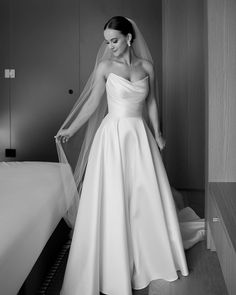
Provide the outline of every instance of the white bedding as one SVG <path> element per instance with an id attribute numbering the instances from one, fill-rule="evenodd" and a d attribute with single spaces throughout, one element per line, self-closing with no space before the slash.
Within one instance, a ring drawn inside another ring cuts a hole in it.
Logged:
<path id="1" fill-rule="evenodd" d="M 62 179 L 61 172 L 63 172 L 65 182 L 71 183 L 72 179 L 72 175 L 66 165 L 57 163 L 37 162 L 1 162 L 0 165 L 0 293 L 6 295 L 16 295 L 40 254 L 50 236 L 67 209 L 66 205 L 68 201 L 72 196 L 68 196 L 69 192 L 65 190 Z"/>

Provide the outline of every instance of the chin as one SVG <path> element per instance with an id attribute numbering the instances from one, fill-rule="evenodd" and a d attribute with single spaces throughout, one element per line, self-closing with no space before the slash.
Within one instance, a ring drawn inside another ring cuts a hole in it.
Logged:
<path id="1" fill-rule="evenodd" d="M 115 57 L 119 56 L 119 53 L 117 52 L 113 52 L 113 54 Z"/>
<path id="2" fill-rule="evenodd" d="M 125 53 L 123 52 L 118 51 L 112 54 L 114 55 L 114 56 L 118 58 L 121 57 L 123 57 L 121 56 Z"/>

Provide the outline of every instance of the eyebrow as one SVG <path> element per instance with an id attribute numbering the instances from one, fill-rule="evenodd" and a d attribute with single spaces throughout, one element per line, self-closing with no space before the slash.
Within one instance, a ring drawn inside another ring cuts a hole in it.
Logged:
<path id="1" fill-rule="evenodd" d="M 112 38 L 111 37 L 110 41 L 112 41 L 115 39 L 119 39 L 116 37 Z M 110 40 L 105 39 L 106 42 L 110 42 L 108 41 Z"/>

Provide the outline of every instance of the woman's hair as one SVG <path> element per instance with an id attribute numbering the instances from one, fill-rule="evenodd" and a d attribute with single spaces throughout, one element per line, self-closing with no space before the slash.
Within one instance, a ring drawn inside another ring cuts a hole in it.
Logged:
<path id="1" fill-rule="evenodd" d="M 136 36 L 135 37 L 135 32 L 133 27 L 131 23 L 130 23 L 128 19 L 122 16 L 115 16 L 113 17 L 107 21 L 107 22 L 104 26 L 104 30 L 108 29 L 112 29 L 120 31 L 124 36 L 126 36 L 130 33 L 132 36 L 131 42 L 132 44 L 134 40 Z"/>

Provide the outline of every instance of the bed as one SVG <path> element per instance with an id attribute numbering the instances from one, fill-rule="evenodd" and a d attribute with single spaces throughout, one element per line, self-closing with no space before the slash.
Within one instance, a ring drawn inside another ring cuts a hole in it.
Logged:
<path id="1" fill-rule="evenodd" d="M 73 185 L 73 177 L 68 165 L 56 163 L 42 162 L 0 162 L 0 264 L 0 293 L 6 295 L 16 295 L 28 275 L 33 267 L 49 238 L 68 208 L 68 205 L 73 197 L 76 189 Z M 73 189 L 68 190 L 65 184 L 70 184 Z"/>

